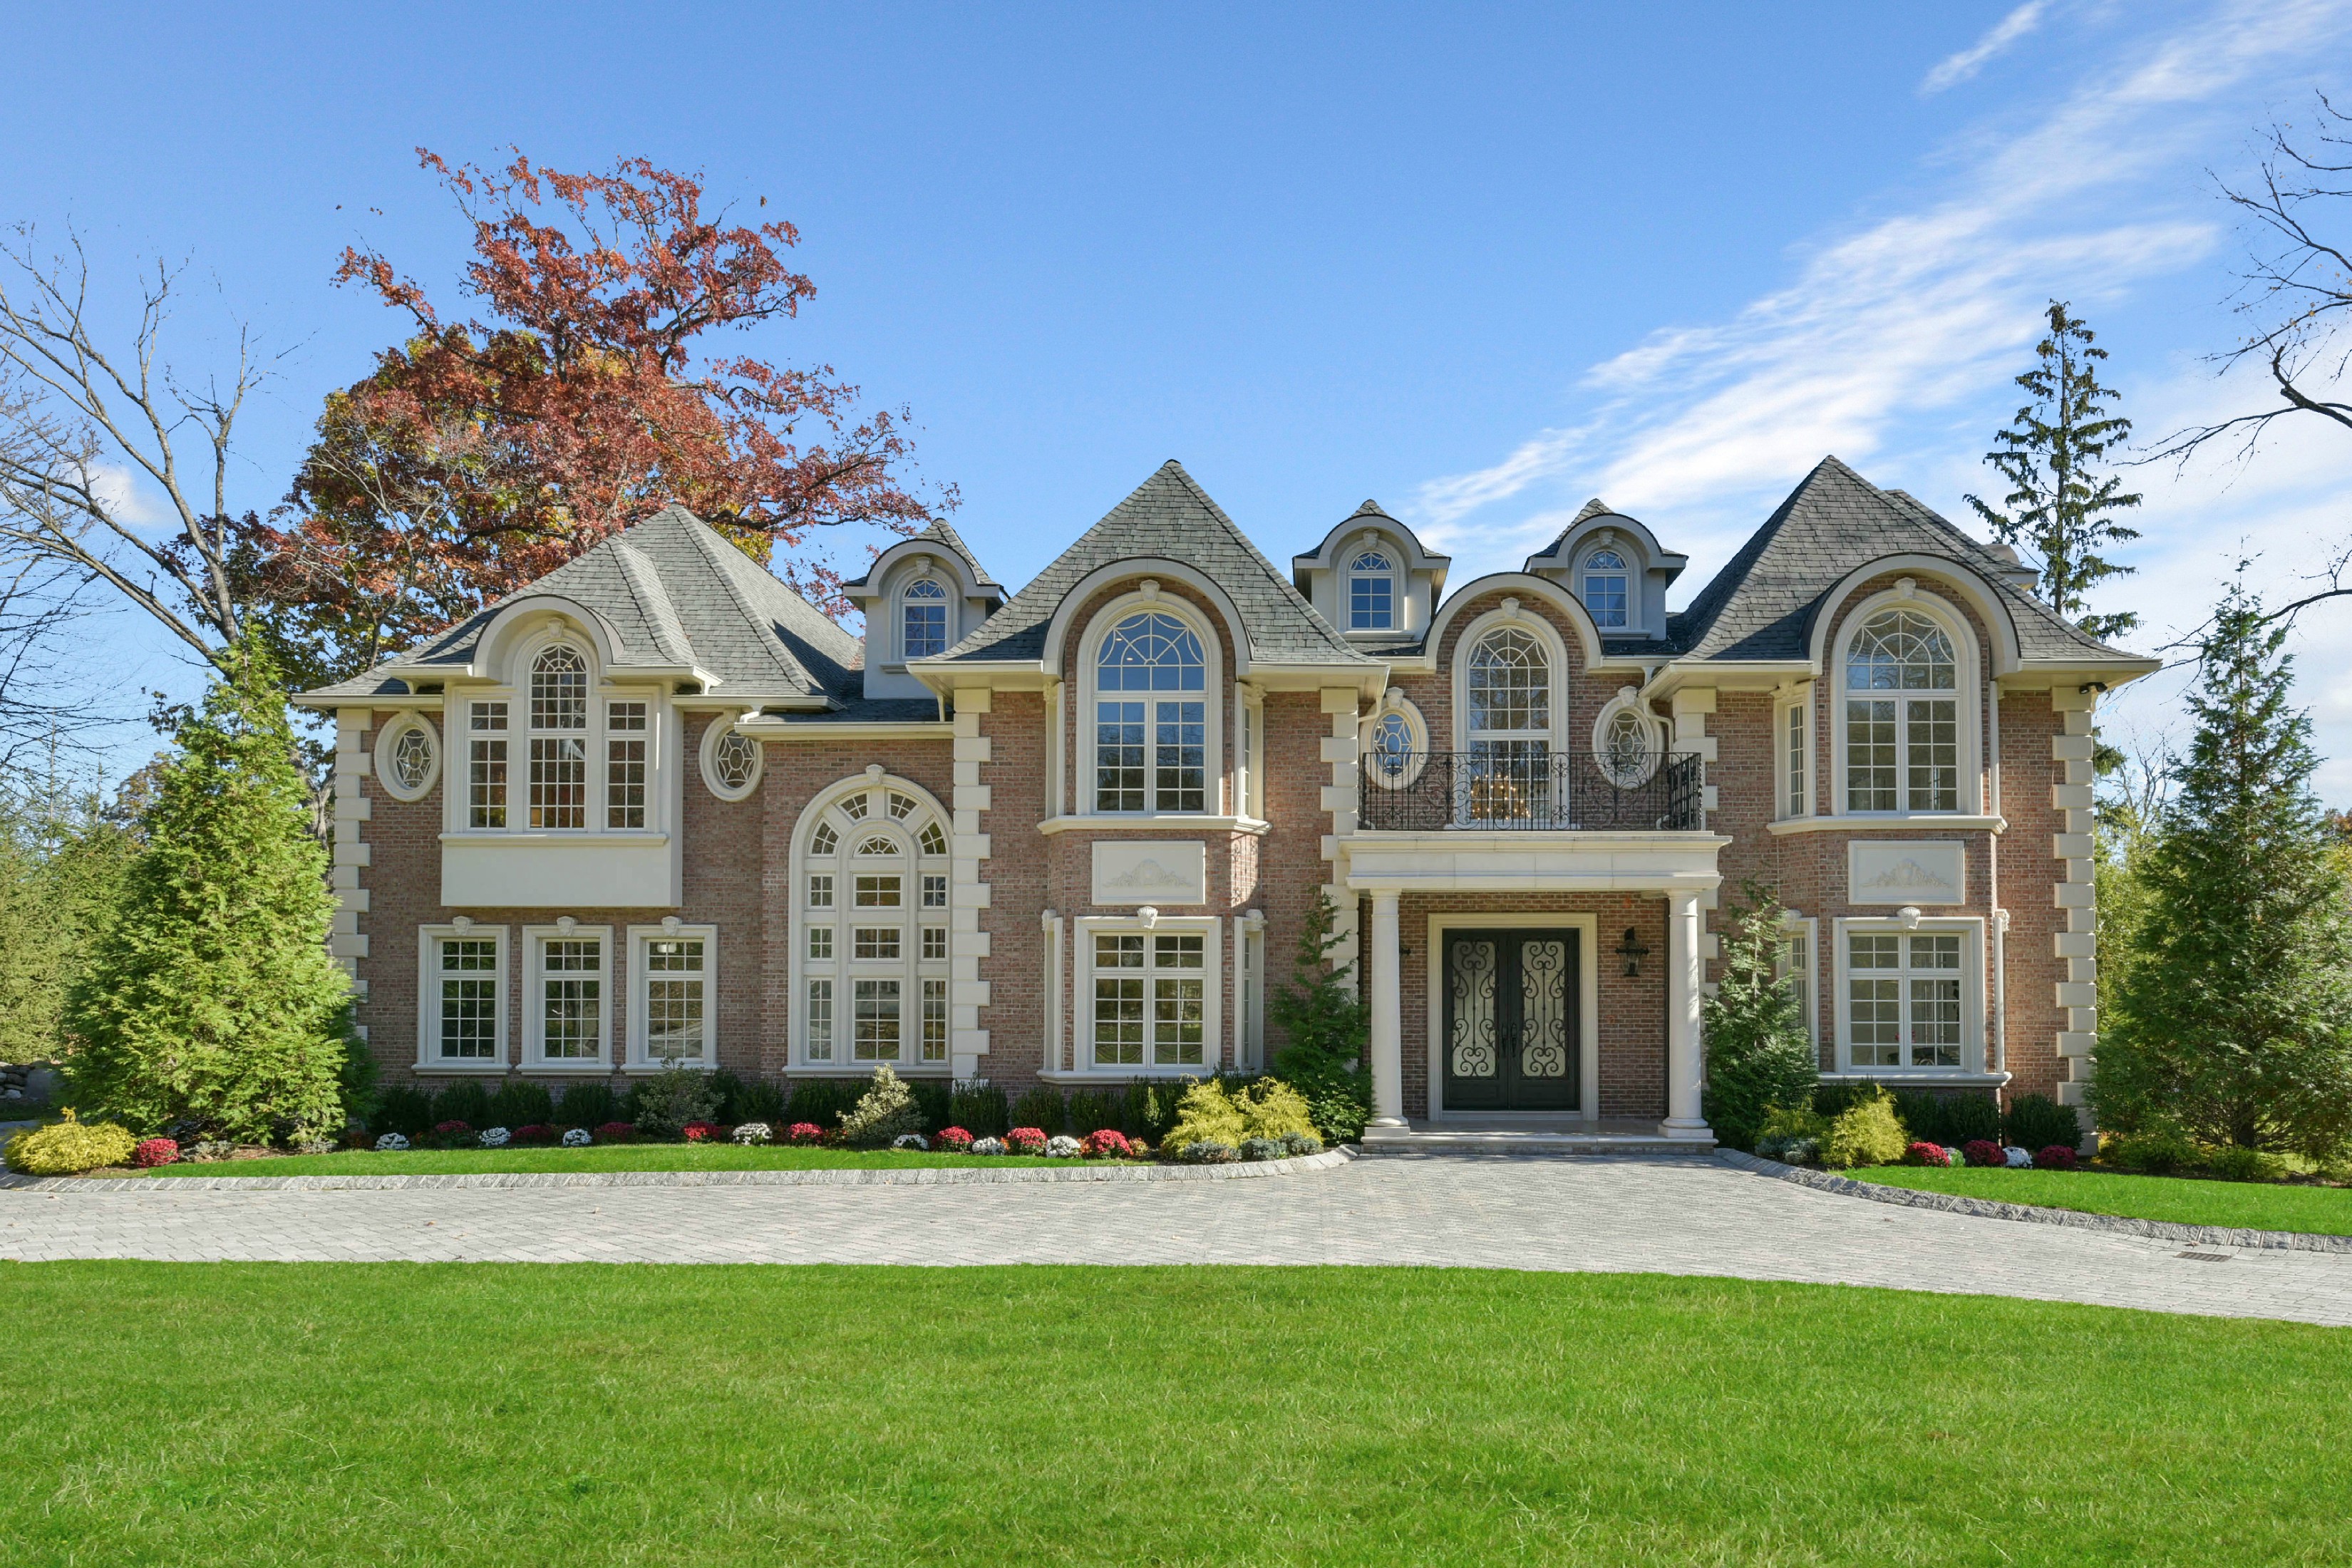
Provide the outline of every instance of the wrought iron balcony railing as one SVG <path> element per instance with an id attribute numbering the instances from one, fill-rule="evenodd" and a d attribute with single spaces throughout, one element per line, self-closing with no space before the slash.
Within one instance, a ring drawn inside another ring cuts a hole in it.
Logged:
<path id="1" fill-rule="evenodd" d="M 1447 829 L 1616 830 L 1699 830 L 1704 828 L 1701 759 L 1693 753 L 1665 757 L 1643 776 L 1620 784 L 1589 754 L 1553 752 L 1534 756 L 1473 752 L 1364 758 L 1358 825 L 1372 831 L 1431 831 Z"/>

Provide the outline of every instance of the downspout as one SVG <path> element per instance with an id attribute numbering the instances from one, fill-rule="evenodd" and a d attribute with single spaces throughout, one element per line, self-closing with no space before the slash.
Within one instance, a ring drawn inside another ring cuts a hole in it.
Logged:
<path id="1" fill-rule="evenodd" d="M 1997 1074 L 2006 1074 L 2006 998 L 2005 937 L 2010 917 L 2000 903 L 1998 869 L 2000 831 L 1997 828 L 1988 828 L 1989 885 L 1991 934 L 1993 1070 Z M 1992 817 L 1999 818 L 2002 816 L 2000 755 L 2000 689 L 1996 679 L 1990 689 L 1990 763 Z"/>

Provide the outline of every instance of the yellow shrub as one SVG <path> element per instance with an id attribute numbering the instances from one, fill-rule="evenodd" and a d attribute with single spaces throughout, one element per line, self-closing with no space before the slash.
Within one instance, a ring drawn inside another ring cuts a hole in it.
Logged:
<path id="1" fill-rule="evenodd" d="M 1907 1149 L 1908 1134 L 1895 1111 L 1892 1098 L 1882 1089 L 1869 1099 L 1859 1100 L 1837 1117 L 1821 1139 L 1818 1152 L 1823 1167 L 1832 1168 L 1895 1163 L 1902 1159 Z"/>
<path id="2" fill-rule="evenodd" d="M 1316 1135 L 1308 1102 L 1296 1089 L 1277 1079 L 1264 1079 L 1244 1091 L 1241 1098 L 1244 1136 L 1279 1140 L 1291 1133 Z"/>
<path id="3" fill-rule="evenodd" d="M 21 1173 L 39 1176 L 69 1174 L 100 1167 L 128 1164 L 136 1142 L 125 1128 L 109 1123 L 83 1124 L 68 1109 L 60 1123 L 19 1133 L 5 1145 L 5 1161 L 9 1168 Z"/>
<path id="4" fill-rule="evenodd" d="M 1194 1143 L 1212 1141 L 1235 1148 L 1247 1133 L 1243 1103 L 1227 1095 L 1221 1082 L 1214 1080 L 1191 1085 L 1179 1101 L 1179 1120 L 1163 1139 L 1160 1146 L 1167 1153 L 1175 1154 Z"/>

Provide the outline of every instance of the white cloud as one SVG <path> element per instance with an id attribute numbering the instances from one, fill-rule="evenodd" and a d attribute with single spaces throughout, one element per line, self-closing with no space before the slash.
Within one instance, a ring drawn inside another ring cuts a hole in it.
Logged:
<path id="1" fill-rule="evenodd" d="M 2029 0 L 2006 15 L 1973 45 L 1945 58 L 1929 72 L 1920 85 L 1921 95 L 1933 95 L 1974 77 L 1987 62 L 2037 28 L 2049 7 L 2047 0 Z"/>
<path id="2" fill-rule="evenodd" d="M 99 500 L 118 521 L 135 527 L 166 522 L 168 515 L 151 494 L 142 477 L 124 465 L 99 464 L 92 470 L 92 488 Z"/>

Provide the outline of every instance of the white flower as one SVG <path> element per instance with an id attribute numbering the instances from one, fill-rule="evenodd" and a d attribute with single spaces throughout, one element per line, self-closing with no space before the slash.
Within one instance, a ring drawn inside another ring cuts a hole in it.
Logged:
<path id="1" fill-rule="evenodd" d="M 478 1135 L 478 1141 L 480 1146 L 486 1148 L 498 1148 L 505 1146 L 510 1139 L 509 1131 L 502 1126 L 482 1130 Z"/>
<path id="2" fill-rule="evenodd" d="M 928 1140 L 919 1133 L 909 1132 L 898 1136 L 893 1142 L 893 1149 L 912 1149 L 928 1152 L 929 1146 Z"/>
<path id="3" fill-rule="evenodd" d="M 973 1142 L 970 1152 L 976 1155 L 992 1156 L 1003 1153 L 1005 1147 L 1000 1139 L 993 1137 L 984 1137 Z"/>
<path id="4" fill-rule="evenodd" d="M 765 1144 L 773 1141 L 772 1128 L 767 1123 L 754 1121 L 737 1126 L 733 1133 L 733 1142 L 742 1145 Z"/>
<path id="5" fill-rule="evenodd" d="M 586 1128 L 572 1128 L 564 1133 L 562 1140 L 563 1146 L 576 1148 L 591 1145 L 593 1137 Z"/>
<path id="6" fill-rule="evenodd" d="M 1048 1140 L 1045 1152 L 1048 1158 L 1067 1158 L 1078 1156 L 1081 1152 L 1080 1140 L 1065 1134 L 1055 1136 Z"/>
<path id="7" fill-rule="evenodd" d="M 406 1137 L 395 1131 L 383 1134 L 375 1142 L 374 1148 L 379 1152 L 404 1152 L 410 1148 L 410 1142 Z"/>
<path id="8" fill-rule="evenodd" d="M 2006 1166 L 2010 1168 L 2032 1168 L 2032 1157 L 2029 1151 L 2020 1147 L 2007 1147 L 2003 1151 Z"/>

